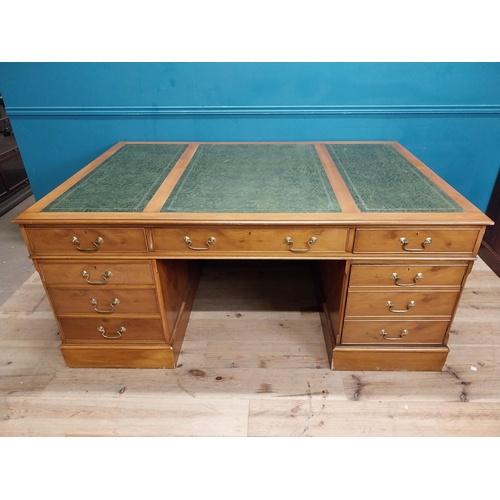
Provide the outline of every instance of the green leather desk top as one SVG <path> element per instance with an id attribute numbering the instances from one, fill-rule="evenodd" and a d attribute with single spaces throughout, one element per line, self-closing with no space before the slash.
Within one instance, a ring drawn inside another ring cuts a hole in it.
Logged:
<path id="1" fill-rule="evenodd" d="M 44 209 L 47 212 L 141 212 L 148 203 L 187 147 L 187 145 L 171 144 L 127 144 L 115 153 Z"/>
<path id="2" fill-rule="evenodd" d="M 298 213 L 341 212 L 340 207 L 317 153 L 313 145 L 200 145 L 180 180 L 162 208 L 161 212 L 247 213 Z"/>
<path id="3" fill-rule="evenodd" d="M 390 145 L 386 144 L 358 144 L 352 145 L 339 144 L 326 146 L 352 196 L 361 212 L 460 212 L 465 211 L 427 177 Z"/>
<path id="4" fill-rule="evenodd" d="M 314 144 L 261 144 L 200 144 L 160 210 L 165 213 L 337 213 L 342 210 L 331 183 Z M 360 212 L 464 212 L 463 208 L 454 201 L 389 143 L 326 144 L 326 148 Z M 187 144 L 126 144 L 41 211 L 50 212 L 141 212 L 151 200 L 187 148 Z"/>

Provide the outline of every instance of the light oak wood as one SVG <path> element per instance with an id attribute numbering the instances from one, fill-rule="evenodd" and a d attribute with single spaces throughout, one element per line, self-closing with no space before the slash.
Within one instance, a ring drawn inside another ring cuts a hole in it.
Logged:
<path id="1" fill-rule="evenodd" d="M 316 144 L 315 146 L 328 178 L 343 212 L 360 212 L 347 187 L 334 162 L 329 154 L 327 149 L 324 144 Z"/>
<path id="2" fill-rule="evenodd" d="M 460 229 L 448 228 L 437 229 L 426 227 L 403 227 L 395 229 L 357 229 L 353 253 L 402 253 L 414 259 L 429 253 L 445 253 L 456 252 L 472 254 L 478 237 L 479 229 Z M 407 251 L 403 249 L 403 245 L 398 241 L 403 237 L 409 242 L 406 248 L 410 250 L 419 250 L 416 252 Z M 432 242 L 422 250 L 422 244 L 427 238 L 431 238 Z"/>
<path id="3" fill-rule="evenodd" d="M 67 254 L 81 257 L 98 256 L 104 254 L 125 252 L 130 253 L 147 251 L 146 239 L 144 229 L 140 228 L 112 228 L 90 228 L 28 228 L 27 232 L 32 254 L 48 254 L 52 255 Z M 77 238 L 81 249 L 89 249 L 92 251 L 80 251 L 72 241 L 73 236 Z M 96 246 L 94 243 L 97 238 L 102 238 L 103 242 Z"/>
<path id="4" fill-rule="evenodd" d="M 345 317 L 354 317 L 385 316 L 394 319 L 399 319 L 420 316 L 443 316 L 450 319 L 459 293 L 455 291 L 443 291 L 441 290 L 424 292 L 420 290 L 402 291 L 398 290 L 388 291 L 387 290 L 379 291 L 361 292 L 354 289 L 350 289 L 347 299 Z M 391 312 L 388 304 L 389 300 L 393 305 L 393 310 L 406 312 Z M 408 306 L 412 300 L 416 304 L 412 307 Z"/>
<path id="5" fill-rule="evenodd" d="M 174 252 L 196 257 L 201 258 L 208 254 L 223 252 L 248 252 L 250 249 L 250 235 L 248 229 L 232 228 L 181 228 L 162 229 L 164 228 L 153 228 L 152 232 L 155 250 L 159 252 Z M 186 236 L 192 241 L 191 246 L 200 250 L 192 250 L 184 240 Z M 216 242 L 209 246 L 207 242 L 211 238 L 215 238 Z"/>
<path id="6" fill-rule="evenodd" d="M 137 262 L 107 261 L 103 262 L 97 261 L 87 260 L 79 262 L 62 262 L 40 261 L 38 265 L 42 277 L 45 283 L 49 285 L 78 285 L 82 287 L 107 287 L 115 285 L 150 285 L 154 284 L 154 279 L 151 262 Z M 89 276 L 87 278 L 82 274 L 85 270 Z M 96 285 L 90 284 L 89 281 L 93 283 L 105 283 Z M 108 277 L 106 273 L 110 273 L 111 271 L 112 275 Z"/>
<path id="7" fill-rule="evenodd" d="M 249 230 L 250 236 L 250 248 L 252 252 L 273 251 L 279 251 L 286 255 L 296 253 L 292 250 L 308 250 L 300 253 L 311 255 L 318 253 L 333 253 L 346 252 L 348 228 L 335 229 L 320 227 L 314 227 L 306 229 L 290 227 L 291 228 L 257 228 Z M 317 238 L 315 244 L 307 245 L 311 238 Z M 294 244 L 288 245 L 284 239 L 291 238 Z"/>
<path id="8" fill-rule="evenodd" d="M 155 252 L 166 252 L 165 257 L 205 258 L 212 256 L 226 256 L 233 253 L 237 256 L 244 257 L 266 257 L 270 256 L 298 258 L 342 254 L 346 252 L 348 228 L 333 229 L 321 227 L 315 227 L 307 229 L 293 227 L 283 228 L 206 228 L 196 228 L 189 227 L 172 229 L 153 228 L 152 232 Z M 307 245 L 311 238 L 316 238 L 315 244 Z M 288 245 L 285 238 L 291 238 L 294 244 Z M 211 244 L 206 243 L 211 238 L 215 238 L 215 242 Z M 185 236 L 189 238 L 191 245 L 184 240 Z"/>
<path id="9" fill-rule="evenodd" d="M 159 314 L 159 309 L 158 302 L 155 290 L 150 288 L 141 288 L 127 289 L 114 287 L 106 289 L 95 287 L 91 289 L 85 288 L 60 288 L 50 287 L 48 291 L 49 298 L 57 315 L 79 314 L 94 315 L 98 315 L 94 308 L 105 311 L 113 311 L 108 314 Z M 120 302 L 111 307 L 111 302 L 116 299 Z M 97 301 L 97 305 L 94 306 L 91 302 L 92 298 Z M 106 312 L 102 315 L 108 315 Z"/>
<path id="10" fill-rule="evenodd" d="M 62 344 L 60 348 L 67 366 L 71 368 L 144 368 L 157 369 L 160 367 L 169 368 L 173 368 L 175 365 L 172 347 L 167 345 L 157 345 L 153 346 L 145 345 L 140 346 L 128 345 L 109 346 L 87 345 L 76 345 Z"/>
<path id="11" fill-rule="evenodd" d="M 182 260 L 175 261 L 158 261 L 157 265 L 159 282 L 159 295 L 161 298 L 161 307 L 164 314 L 167 335 L 168 341 L 173 338 L 179 322 L 185 313 L 189 317 L 189 308 L 185 310 L 186 302 L 193 302 L 188 297 L 193 294 L 196 287 L 196 281 L 199 279 L 200 267 L 199 263 Z"/>
<path id="12" fill-rule="evenodd" d="M 467 264 L 451 265 L 453 264 L 429 266 L 427 263 L 409 262 L 404 265 L 391 264 L 389 265 L 372 265 L 354 264 L 350 274 L 349 285 L 352 287 L 387 287 L 395 289 L 416 289 L 428 287 L 458 287 L 462 284 L 467 268 Z M 396 274 L 400 279 L 396 280 L 392 274 Z"/>
<path id="13" fill-rule="evenodd" d="M 343 326 L 342 337 L 341 341 L 342 345 L 357 344 L 380 344 L 397 346 L 408 344 L 437 344 L 442 345 L 449 325 L 449 321 L 402 321 L 380 320 L 364 320 L 360 321 L 346 320 Z M 388 334 L 385 337 L 381 334 L 383 330 Z M 400 335 L 405 331 L 407 332 L 405 336 Z"/>
<path id="14" fill-rule="evenodd" d="M 197 290 L 201 271 L 201 266 L 193 266 L 190 270 L 189 280 L 182 303 L 181 303 L 178 316 L 174 326 L 172 336 L 170 340 L 173 350 L 174 367 L 177 366 L 179 356 L 180 356 L 184 338 L 187 329 Z"/>
<path id="15" fill-rule="evenodd" d="M 195 153 L 198 147 L 198 144 L 190 144 L 188 146 L 171 171 L 142 212 L 151 213 L 159 212 L 165 203 L 168 197 L 181 177 Z"/>
<path id="16" fill-rule="evenodd" d="M 322 304 L 321 311 L 328 316 L 325 326 L 328 328 L 324 334 L 332 338 L 331 342 L 327 340 L 327 344 L 339 344 L 347 296 L 347 288 L 350 269 L 350 265 L 341 261 L 320 261 L 318 268 L 319 274 L 316 286 L 318 290 L 320 304 Z"/>
<path id="17" fill-rule="evenodd" d="M 166 342 L 163 333 L 161 321 L 159 318 L 139 318 L 102 316 L 100 317 L 87 317 L 83 318 L 75 317 L 58 317 L 62 328 L 62 334 L 67 344 L 74 343 L 99 343 L 111 345 L 124 343 L 161 342 Z M 117 338 L 105 338 L 98 328 L 104 328 L 104 334 L 110 337 L 119 337 Z M 124 327 L 125 331 L 121 332 Z"/>
<path id="18" fill-rule="evenodd" d="M 397 371 L 401 370 L 424 371 L 440 371 L 445 363 L 449 350 L 447 347 L 423 348 L 383 348 L 379 347 L 375 348 L 354 346 L 339 346 L 334 349 L 333 356 L 333 365 L 334 369 L 355 371 L 364 370 L 376 371 L 385 370 Z"/>
<path id="19" fill-rule="evenodd" d="M 38 213 L 30 213 L 22 212 L 13 222 L 20 225 L 45 226 L 49 223 L 55 226 L 82 225 L 88 225 L 89 221 L 100 226 L 117 226 L 115 225 L 132 226 L 142 225 L 149 226 L 162 226 L 176 224 L 197 226 L 209 223 L 215 226 L 223 226 L 244 221 L 246 225 L 262 225 L 262 223 L 272 223 L 278 225 L 290 225 L 290 220 L 299 225 L 308 225 L 320 222 L 329 223 L 335 222 L 335 225 L 391 226 L 408 225 L 428 225 L 430 221 L 437 226 L 449 226 L 494 225 L 492 221 L 482 213 L 442 213 L 436 218 L 435 214 L 421 213 L 361 213 L 355 212 L 333 213 L 265 213 L 261 214 L 239 213 L 150 213 L 141 212 L 133 214 L 133 219 L 130 218 L 130 212 L 88 213 L 68 212 L 52 213 L 48 212 Z"/>

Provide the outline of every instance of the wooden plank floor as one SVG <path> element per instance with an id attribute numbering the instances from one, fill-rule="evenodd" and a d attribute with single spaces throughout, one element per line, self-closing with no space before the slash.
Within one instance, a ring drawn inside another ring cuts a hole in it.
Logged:
<path id="1" fill-rule="evenodd" d="M 500 279 L 479 259 L 468 280 L 450 338 L 450 354 L 443 372 L 330 372 L 315 300 L 314 290 L 306 264 L 295 262 L 208 262 L 205 267 L 177 370 L 67 369 L 60 354 L 57 328 L 37 273 L 31 276 L 1 308 L 0 357 L 1 394 L 0 435 L 5 436 L 500 436 Z"/>

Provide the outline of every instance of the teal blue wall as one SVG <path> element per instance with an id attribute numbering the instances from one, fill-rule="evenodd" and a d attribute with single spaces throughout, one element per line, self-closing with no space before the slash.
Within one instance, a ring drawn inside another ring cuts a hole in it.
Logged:
<path id="1" fill-rule="evenodd" d="M 398 141 L 481 209 L 485 211 L 500 164 L 500 63 L 1 63 L 0 68 L 0 86 L 36 199 L 41 197 L 115 143 L 124 140 L 208 141 L 392 140 Z"/>

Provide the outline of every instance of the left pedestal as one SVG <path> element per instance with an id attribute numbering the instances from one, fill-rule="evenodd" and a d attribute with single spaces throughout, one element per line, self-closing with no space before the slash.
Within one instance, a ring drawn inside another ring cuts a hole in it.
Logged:
<path id="1" fill-rule="evenodd" d="M 60 329 L 61 350 L 68 367 L 95 368 L 175 368 L 194 299 L 200 272 L 199 261 L 190 260 L 157 260 L 138 253 L 147 252 L 146 246 L 140 247 L 141 239 L 132 232 L 132 244 L 137 246 L 133 259 L 125 251 L 119 255 L 120 247 L 127 246 L 127 237 L 108 229 L 103 231 L 78 229 L 38 229 L 27 229 L 24 233 Z M 55 243 L 45 252 L 45 241 Z"/>

